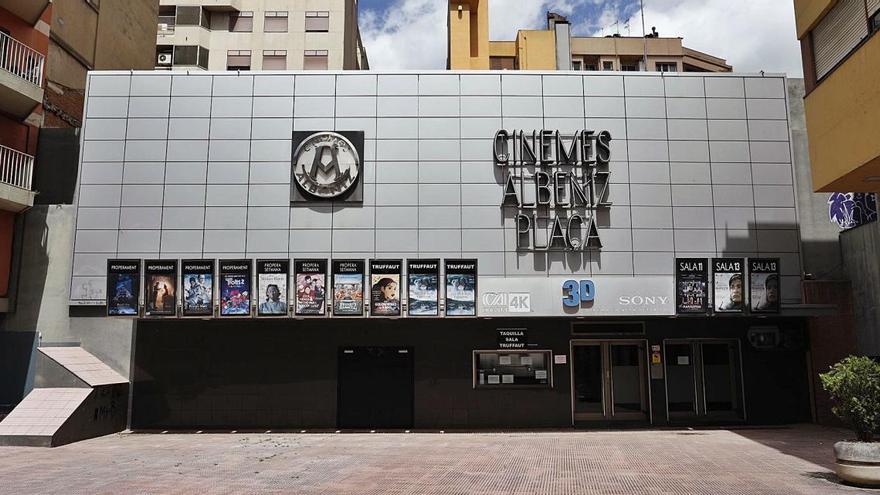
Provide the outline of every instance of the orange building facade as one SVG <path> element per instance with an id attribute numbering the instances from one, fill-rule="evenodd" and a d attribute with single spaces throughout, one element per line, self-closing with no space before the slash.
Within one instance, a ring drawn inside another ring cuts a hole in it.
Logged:
<path id="1" fill-rule="evenodd" d="M 48 1 L 24 0 L 0 0 L 0 311 L 8 311 L 9 286 L 16 215 L 32 207 L 35 194 L 32 189 L 33 170 L 39 130 L 43 120 L 43 102 L 45 64 L 48 53 L 52 5 Z"/>

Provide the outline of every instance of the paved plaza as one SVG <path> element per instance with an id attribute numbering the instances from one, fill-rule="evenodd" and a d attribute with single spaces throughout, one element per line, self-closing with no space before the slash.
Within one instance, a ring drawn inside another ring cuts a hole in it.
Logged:
<path id="1" fill-rule="evenodd" d="M 118 434 L 52 449 L 40 448 L 0 447 L 0 493 L 125 494 L 145 493 L 208 494 L 218 493 L 365 494 L 624 494 L 847 494 L 872 492 L 838 484 L 832 472 L 832 443 L 848 434 L 844 431 L 806 425 L 787 428 L 720 430 L 653 430 L 466 433 L 209 433 Z"/>

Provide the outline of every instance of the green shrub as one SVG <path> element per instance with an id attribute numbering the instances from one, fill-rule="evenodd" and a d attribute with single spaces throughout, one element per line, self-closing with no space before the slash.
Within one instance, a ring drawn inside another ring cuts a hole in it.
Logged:
<path id="1" fill-rule="evenodd" d="M 867 357 L 849 356 L 831 367 L 828 372 L 819 374 L 824 389 L 830 394 L 833 403 L 832 412 L 855 432 L 859 441 L 872 441 L 873 435 L 880 427 L 880 364 Z"/>

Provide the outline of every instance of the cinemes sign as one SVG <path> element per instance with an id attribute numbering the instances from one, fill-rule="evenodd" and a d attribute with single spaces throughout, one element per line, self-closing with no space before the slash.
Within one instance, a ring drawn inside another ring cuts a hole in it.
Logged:
<path id="1" fill-rule="evenodd" d="M 579 130 L 572 133 L 562 133 L 557 130 L 500 130 L 494 135 L 493 154 L 495 165 L 506 169 L 503 194 L 502 207 L 515 209 L 514 215 L 517 232 L 517 249 L 530 251 L 553 250 L 570 250 L 577 251 L 601 249 L 601 243 L 596 224 L 596 215 L 609 207 L 608 194 L 611 133 L 607 131 Z"/>

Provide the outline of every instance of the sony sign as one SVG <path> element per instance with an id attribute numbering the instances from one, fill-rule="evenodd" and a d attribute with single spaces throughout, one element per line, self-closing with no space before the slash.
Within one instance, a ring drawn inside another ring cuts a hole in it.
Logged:
<path id="1" fill-rule="evenodd" d="M 670 304 L 671 297 L 663 296 L 622 295 L 618 297 L 618 303 L 622 306 L 628 307 L 663 306 Z"/>
<path id="2" fill-rule="evenodd" d="M 580 130 L 565 134 L 557 130 L 499 130 L 495 136 L 493 146 L 494 164 L 506 168 L 502 206 L 516 209 L 517 249 L 533 251 L 542 250 L 572 250 L 576 251 L 601 249 L 601 242 L 596 225 L 596 211 L 610 207 L 608 196 L 611 133 L 607 131 Z"/>

